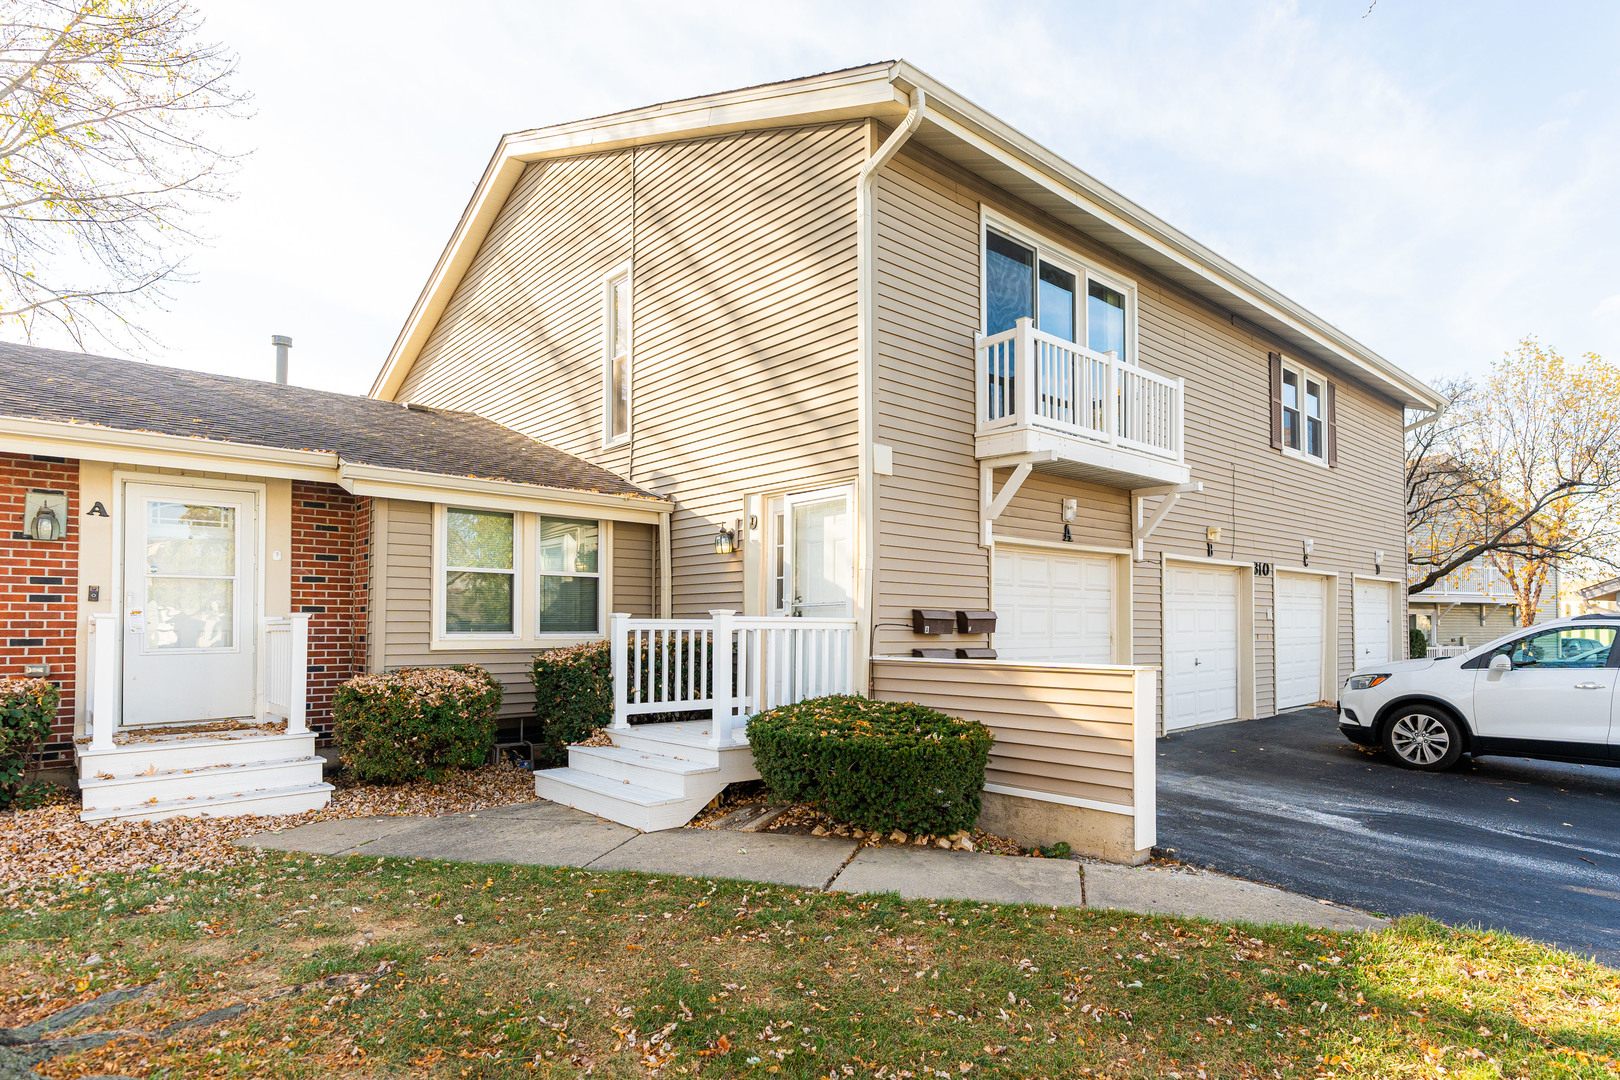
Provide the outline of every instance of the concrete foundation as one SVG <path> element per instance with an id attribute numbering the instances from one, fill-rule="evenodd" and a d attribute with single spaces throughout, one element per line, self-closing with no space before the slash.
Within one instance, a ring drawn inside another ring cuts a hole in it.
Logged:
<path id="1" fill-rule="evenodd" d="M 1061 841 L 1069 845 L 1073 854 L 1131 866 L 1143 864 L 1150 858 L 1151 848 L 1137 849 L 1134 844 L 1135 822 L 1131 816 L 1007 794 L 983 792 L 981 813 L 976 825 L 984 831 L 1011 839 L 1026 847 L 1049 846 Z"/>

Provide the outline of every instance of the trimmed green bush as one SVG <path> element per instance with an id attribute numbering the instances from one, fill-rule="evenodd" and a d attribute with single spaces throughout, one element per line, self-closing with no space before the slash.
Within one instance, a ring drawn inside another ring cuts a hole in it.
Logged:
<path id="1" fill-rule="evenodd" d="M 33 759 L 39 747 L 49 736 L 60 698 L 57 687 L 45 679 L 0 679 L 0 809 L 8 808 L 19 798 Z"/>
<path id="2" fill-rule="evenodd" d="M 613 710 L 611 692 L 611 655 L 608 641 L 599 641 L 545 650 L 534 657 L 530 678 L 535 688 L 535 715 L 538 732 L 533 742 L 535 767 L 545 768 L 566 764 L 568 745 L 587 739 L 611 723 Z"/>
<path id="3" fill-rule="evenodd" d="M 814 805 L 841 821 L 873 830 L 901 829 L 909 833 L 943 835 L 969 828 L 978 816 L 992 734 L 982 723 L 960 719 L 918 704 L 882 702 L 856 696 L 833 696 L 813 699 L 762 713 L 749 721 L 748 732 L 755 762 L 768 789 L 779 798 Z"/>
<path id="4" fill-rule="evenodd" d="M 1428 643 L 1426 634 L 1422 629 L 1414 627 L 1409 630 L 1409 658 L 1423 658 L 1427 656 Z"/>
<path id="5" fill-rule="evenodd" d="M 343 764 L 357 777 L 368 782 L 395 784 L 421 779 L 440 781 L 451 768 L 474 767 L 485 762 L 496 737 L 496 717 L 503 699 L 501 684 L 477 664 L 445 668 L 419 668 L 357 677 L 340 686 L 333 700 L 334 729 Z"/>

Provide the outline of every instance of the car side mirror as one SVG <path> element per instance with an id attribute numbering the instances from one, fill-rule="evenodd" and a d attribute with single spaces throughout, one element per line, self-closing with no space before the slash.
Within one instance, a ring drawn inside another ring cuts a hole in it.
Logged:
<path id="1" fill-rule="evenodd" d="M 1513 669 L 1512 661 L 1508 655 L 1499 653 L 1492 657 L 1488 665 L 1489 670 L 1495 672 L 1507 672 Z"/>

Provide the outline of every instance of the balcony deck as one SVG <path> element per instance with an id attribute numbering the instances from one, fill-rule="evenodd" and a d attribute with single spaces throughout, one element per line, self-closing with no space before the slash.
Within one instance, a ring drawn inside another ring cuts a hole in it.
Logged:
<path id="1" fill-rule="evenodd" d="M 1184 455 L 1184 384 L 1038 330 L 1025 318 L 1012 330 L 979 339 L 977 347 L 977 395 L 976 456 L 982 461 L 1028 461 L 1037 470 L 1089 482 L 1129 489 L 1186 483 L 1191 475 Z"/>

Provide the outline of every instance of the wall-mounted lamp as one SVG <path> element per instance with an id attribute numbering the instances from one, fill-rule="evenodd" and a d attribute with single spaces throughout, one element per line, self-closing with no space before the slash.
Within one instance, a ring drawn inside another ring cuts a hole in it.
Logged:
<path id="1" fill-rule="evenodd" d="M 1214 554 L 1215 545 L 1221 538 L 1222 530 L 1218 527 L 1210 526 L 1206 528 L 1206 552 L 1207 556 L 1213 558 Z"/>
<path id="2" fill-rule="evenodd" d="M 715 535 L 714 548 L 716 554 L 722 556 L 730 556 L 735 552 L 736 548 L 735 542 L 736 538 L 736 532 L 722 524 Z"/>
<path id="3" fill-rule="evenodd" d="M 1305 538 L 1302 542 L 1302 556 L 1303 566 L 1308 567 L 1309 563 L 1314 547 L 1314 540 Z"/>
<path id="4" fill-rule="evenodd" d="M 66 496 L 58 493 L 32 491 L 27 493 L 25 500 L 23 522 L 26 535 L 37 541 L 59 541 L 63 539 L 68 509 Z"/>
<path id="5" fill-rule="evenodd" d="M 1385 553 L 1381 550 L 1375 550 L 1374 554 L 1375 574 L 1382 575 L 1382 564 L 1385 559 Z"/>
<path id="6" fill-rule="evenodd" d="M 52 541 L 60 538 L 60 523 L 54 511 L 47 505 L 42 505 L 36 513 L 30 528 L 30 532 L 35 540 Z"/>
<path id="7" fill-rule="evenodd" d="M 1078 498 L 1062 498 L 1061 505 L 1061 520 L 1066 523 L 1072 523 L 1076 521 L 1078 516 Z"/>

